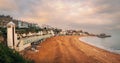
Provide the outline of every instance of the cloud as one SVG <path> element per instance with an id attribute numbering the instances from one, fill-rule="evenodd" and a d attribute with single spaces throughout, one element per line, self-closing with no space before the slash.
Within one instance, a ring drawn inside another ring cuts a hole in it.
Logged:
<path id="1" fill-rule="evenodd" d="M 17 9 L 16 5 L 14 1 L 15 0 L 9 0 L 11 1 L 5 0 L 0 0 L 0 9 L 6 11 L 10 11 L 14 9 L 15 11 Z"/>
<path id="2" fill-rule="evenodd" d="M 120 24 L 119 19 L 120 21 L 119 15 L 120 17 L 120 7 L 119 9 L 120 4 L 120 0 L 0 0 L 0 9 L 1 13 L 8 14 L 9 14 L 18 19 L 26 21 L 31 22 L 39 23 L 40 25 L 43 24 L 47 24 L 58 27 L 65 28 L 70 28 L 68 27 L 75 28 L 79 28 L 79 25 L 85 26 L 86 29 L 88 27 L 90 29 L 94 28 L 97 29 L 101 27 L 109 29 L 109 26 L 113 28 L 111 29 L 116 29 L 112 27 L 119 25 Z M 118 26 L 117 28 L 119 28 Z"/>

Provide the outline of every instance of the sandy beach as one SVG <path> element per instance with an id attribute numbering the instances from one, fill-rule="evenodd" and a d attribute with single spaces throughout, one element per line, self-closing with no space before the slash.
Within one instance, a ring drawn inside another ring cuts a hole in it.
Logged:
<path id="1" fill-rule="evenodd" d="M 79 40 L 80 36 L 55 36 L 57 37 L 52 37 L 45 40 L 45 41 L 38 45 L 37 50 L 38 48 L 39 52 L 35 52 L 30 50 L 26 51 L 24 51 L 24 55 L 25 57 L 35 61 L 35 63 L 120 63 L 120 55 L 118 54 L 112 53 L 102 49 L 98 48 L 94 46 L 92 46 L 83 42 Z"/>

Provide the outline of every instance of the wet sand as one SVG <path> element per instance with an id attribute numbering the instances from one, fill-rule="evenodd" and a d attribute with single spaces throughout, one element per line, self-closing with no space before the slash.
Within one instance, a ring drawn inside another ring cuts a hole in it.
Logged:
<path id="1" fill-rule="evenodd" d="M 46 40 L 37 46 L 40 46 L 36 48 L 40 51 L 39 52 L 29 51 L 31 50 L 25 51 L 24 50 L 25 57 L 31 59 L 35 61 L 35 63 L 120 63 L 120 55 L 118 54 L 112 53 L 96 47 L 90 45 L 83 42 L 79 40 L 80 36 L 56 36 L 58 37 L 54 37 L 46 39 Z"/>

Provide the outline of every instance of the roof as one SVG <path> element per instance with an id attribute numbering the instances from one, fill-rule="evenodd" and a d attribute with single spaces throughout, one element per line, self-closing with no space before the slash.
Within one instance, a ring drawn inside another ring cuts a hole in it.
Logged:
<path id="1" fill-rule="evenodd" d="M 15 25 L 12 21 L 8 23 L 7 26 L 12 26 L 10 25 L 14 26 L 15 26 Z"/>

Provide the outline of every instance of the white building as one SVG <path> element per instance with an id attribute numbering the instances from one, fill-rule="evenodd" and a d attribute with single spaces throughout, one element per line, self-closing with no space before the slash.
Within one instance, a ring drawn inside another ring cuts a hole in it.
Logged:
<path id="1" fill-rule="evenodd" d="M 18 21 L 18 28 L 28 28 L 29 26 L 30 25 L 26 22 Z"/>
<path id="2" fill-rule="evenodd" d="M 15 24 L 13 22 L 9 22 L 7 25 L 7 44 L 9 48 L 14 49 L 16 48 L 18 42 L 17 41 L 17 34 L 15 32 Z"/>

